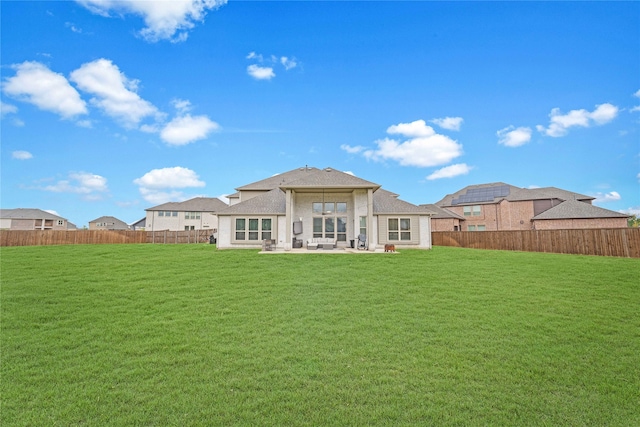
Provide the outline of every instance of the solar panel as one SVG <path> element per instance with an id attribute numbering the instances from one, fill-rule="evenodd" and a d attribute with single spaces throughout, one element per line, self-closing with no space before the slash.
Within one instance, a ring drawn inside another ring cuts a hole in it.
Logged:
<path id="1" fill-rule="evenodd" d="M 452 205 L 464 204 L 480 202 L 489 202 L 498 197 L 504 197 L 510 194 L 510 190 L 508 185 L 500 185 L 500 186 L 477 188 L 467 190 L 465 194 L 461 195 L 456 199 L 452 199 Z"/>

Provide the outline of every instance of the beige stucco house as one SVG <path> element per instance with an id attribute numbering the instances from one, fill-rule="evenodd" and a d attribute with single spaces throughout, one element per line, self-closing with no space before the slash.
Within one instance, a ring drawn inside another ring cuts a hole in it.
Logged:
<path id="1" fill-rule="evenodd" d="M 181 202 L 170 202 L 146 209 L 146 218 L 144 227 L 146 231 L 158 231 L 167 230 L 171 231 L 194 230 L 203 230 L 210 231 L 211 235 L 217 236 L 218 222 L 218 212 L 228 207 L 226 203 L 217 198 L 197 197 Z"/>
<path id="2" fill-rule="evenodd" d="M 89 230 L 126 230 L 130 229 L 128 224 L 112 216 L 103 216 L 88 222 Z"/>
<path id="3" fill-rule="evenodd" d="M 15 209 L 0 209 L 0 229 L 15 230 L 75 230 L 76 226 L 63 217 L 39 209 L 27 208 L 17 208 Z"/>
<path id="4" fill-rule="evenodd" d="M 594 197 L 584 195 L 553 187 L 526 189 L 499 182 L 495 183 L 468 186 L 455 193 L 446 196 L 434 204 L 439 210 L 432 220 L 434 231 L 461 231 L 555 229 L 595 228 L 626 228 L 628 215 L 591 205 Z M 433 205 L 423 205 L 433 209 Z"/>
<path id="5" fill-rule="evenodd" d="M 366 235 L 366 249 L 371 250 L 382 247 L 387 243 L 393 243 L 397 247 L 431 249 L 431 211 L 399 199 L 397 195 L 382 189 L 380 185 L 331 168 L 302 167 L 256 182 L 237 188 L 235 193 L 229 196 L 231 206 L 218 212 L 218 237 L 217 244 L 219 249 L 242 248 L 261 248 L 264 240 L 272 240 L 278 248 L 286 250 L 305 247 L 310 239 L 329 239 L 339 248 L 357 245 L 358 235 Z"/>

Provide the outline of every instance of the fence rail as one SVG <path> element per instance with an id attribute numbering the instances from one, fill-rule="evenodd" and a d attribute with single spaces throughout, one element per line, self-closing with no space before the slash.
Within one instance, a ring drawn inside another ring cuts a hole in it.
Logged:
<path id="1" fill-rule="evenodd" d="M 614 229 L 581 229 L 547 230 L 499 231 L 488 231 L 476 232 L 454 231 L 432 232 L 432 245 L 437 246 L 449 246 L 484 249 L 525 251 L 532 252 L 544 252 L 607 256 L 640 258 L 640 228 L 618 228 Z"/>
<path id="2" fill-rule="evenodd" d="M 71 231 L 61 230 L 0 230 L 0 246 L 28 246 L 51 245 L 84 244 L 115 244 L 138 243 L 158 243 L 162 244 L 205 243 L 209 242 L 210 231 L 205 230 L 171 231 L 167 230 L 161 231 L 139 231 L 117 230 L 75 230 Z"/>

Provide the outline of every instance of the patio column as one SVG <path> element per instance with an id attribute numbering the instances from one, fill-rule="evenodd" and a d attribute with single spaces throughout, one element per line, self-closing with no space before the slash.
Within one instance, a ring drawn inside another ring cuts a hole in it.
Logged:
<path id="1" fill-rule="evenodd" d="M 292 190 L 287 188 L 285 199 L 285 219 L 286 223 L 285 240 L 284 244 L 292 245 Z"/>
<path id="2" fill-rule="evenodd" d="M 367 229 L 368 251 L 375 251 L 376 244 L 377 240 L 377 233 L 374 233 L 373 226 L 373 191 L 370 187 L 367 191 Z"/>

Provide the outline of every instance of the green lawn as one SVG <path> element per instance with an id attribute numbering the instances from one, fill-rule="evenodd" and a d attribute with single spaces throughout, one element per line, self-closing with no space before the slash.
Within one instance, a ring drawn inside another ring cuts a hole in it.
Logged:
<path id="1" fill-rule="evenodd" d="M 640 260 L 632 259 L 473 250 L 439 247 L 431 251 L 403 250 L 396 254 L 260 254 L 252 250 L 216 251 L 214 245 L 79 245 L 73 246 L 1 248 L 1 281 L 1 394 L 0 423 L 4 426 L 263 425 L 284 426 L 432 425 L 621 426 L 640 425 Z"/>

